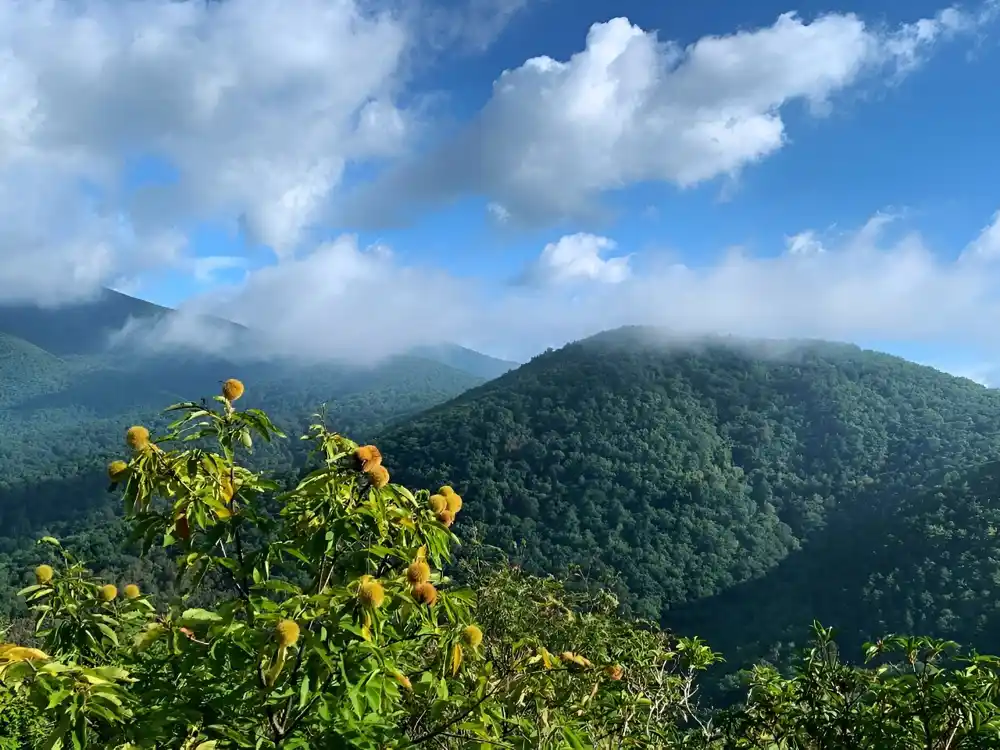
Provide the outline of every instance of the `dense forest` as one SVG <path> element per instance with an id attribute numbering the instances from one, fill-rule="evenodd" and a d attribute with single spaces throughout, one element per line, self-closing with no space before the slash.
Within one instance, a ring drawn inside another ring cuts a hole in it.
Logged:
<path id="1" fill-rule="evenodd" d="M 810 612 L 861 637 L 884 628 L 962 636 L 976 643 L 990 631 L 995 598 L 991 514 L 999 507 L 990 478 L 1000 445 L 1000 394 L 961 378 L 853 346 L 813 342 L 768 343 L 719 340 L 692 345 L 668 342 L 660 331 L 624 328 L 540 356 L 517 370 L 386 431 L 378 442 L 405 481 L 433 484 L 447 478 L 475 502 L 462 521 L 465 532 L 508 550 L 528 571 L 576 571 L 596 588 L 611 584 L 632 612 L 706 637 L 723 630 L 727 655 L 778 658 L 777 648 L 804 643 Z"/>
<path id="2" fill-rule="evenodd" d="M 610 591 L 578 591 L 555 578 L 527 574 L 495 548 L 478 545 L 456 568 L 452 551 L 460 539 L 451 528 L 470 505 L 451 485 L 413 490 L 395 482 L 377 445 L 360 444 L 316 421 L 302 437 L 312 448 L 303 475 L 283 485 L 243 463 L 255 443 L 287 438 L 263 410 L 236 407 L 246 391 L 243 381 L 227 379 L 217 400 L 175 404 L 167 431 L 155 437 L 143 424 L 125 430 L 125 448 L 109 466 L 109 478 L 145 562 L 153 549 L 170 550 L 176 591 L 159 593 L 137 585 L 133 569 L 94 573 L 75 549 L 50 536 L 38 541 L 43 558 L 18 596 L 30 607 L 30 618 L 0 629 L 0 747 L 210 750 L 319 748 L 481 750 L 616 750 L 653 748 L 699 750 L 946 750 L 995 748 L 1000 740 L 1000 660 L 935 638 L 889 635 L 865 644 L 855 665 L 841 659 L 831 630 L 814 621 L 810 640 L 785 675 L 767 664 L 755 664 L 740 697 L 727 706 L 705 702 L 706 673 L 720 657 L 698 637 L 677 636 L 652 622 L 623 616 Z"/>
<path id="3" fill-rule="evenodd" d="M 117 293 L 108 292 L 96 300 L 73 307 L 48 310 L 0 306 L 0 500 L 0 614 L 24 610 L 10 593 L 20 587 L 25 561 L 30 561 L 34 539 L 43 533 L 69 534 L 81 546 L 95 552 L 87 558 L 120 569 L 138 564 L 134 549 L 125 544 L 119 513 L 107 494 L 106 463 L 120 448 L 122 426 L 153 416 L 148 425 L 155 431 L 167 425 L 159 411 L 193 393 L 214 393 L 222 380 L 237 371 L 256 385 L 245 401 L 249 407 L 263 407 L 291 431 L 300 431 L 319 408 L 338 429 L 368 438 L 398 420 L 445 401 L 514 365 L 455 346 L 428 348 L 365 368 L 343 363 L 293 363 L 267 360 L 257 361 L 186 351 L 163 354 L 109 346 L 112 335 L 129 321 L 156 319 L 172 312 Z M 254 467 L 285 476 L 302 463 L 304 451 L 293 441 L 260 446 L 251 459 Z M 219 320 L 216 325 L 227 329 L 233 325 Z"/>
<path id="4" fill-rule="evenodd" d="M 377 442 L 399 481 L 420 488 L 451 482 L 470 502 L 456 529 L 471 542 L 457 552 L 465 560 L 480 542 L 497 546 L 528 574 L 557 574 L 576 592 L 615 591 L 625 615 L 654 620 L 677 632 L 698 634 L 725 653 L 728 673 L 767 660 L 785 667 L 811 636 L 812 618 L 838 627 L 841 646 L 856 654 L 864 640 L 886 632 L 917 632 L 999 651 L 997 606 L 1000 565 L 993 540 L 999 525 L 1000 393 L 889 355 L 826 342 L 678 341 L 650 328 L 616 330 L 543 354 L 518 369 L 461 349 L 424 350 L 368 368 L 241 363 L 218 358 L 136 358 L 96 352 L 76 352 L 36 319 L 0 339 L 5 390 L 0 437 L 0 616 L 24 616 L 24 604 L 12 596 L 40 557 L 32 541 L 44 532 L 65 537 L 98 571 L 125 570 L 151 592 L 175 591 L 167 553 L 154 551 L 144 559 L 126 538 L 119 507 L 110 501 L 103 467 L 119 448 L 121 428 L 193 392 L 209 392 L 232 371 L 255 383 L 242 403 L 264 408 L 291 433 L 302 431 L 317 404 L 326 403 L 326 423 L 341 432 Z M 302 474 L 306 451 L 293 440 L 255 449 L 249 464 L 286 484 Z M 155 432 L 167 422 L 149 421 Z"/>

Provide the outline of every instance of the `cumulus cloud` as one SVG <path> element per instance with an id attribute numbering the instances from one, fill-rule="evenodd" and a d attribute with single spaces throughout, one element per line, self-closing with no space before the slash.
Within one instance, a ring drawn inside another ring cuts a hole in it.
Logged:
<path id="1" fill-rule="evenodd" d="M 603 258 L 604 254 L 615 249 L 618 245 L 609 238 L 586 233 L 577 233 L 562 237 L 557 241 L 546 245 L 538 259 L 528 267 L 522 275 L 520 282 L 533 285 L 564 284 L 577 281 L 592 281 L 615 284 L 625 281 L 630 275 L 629 256 Z"/>
<path id="2" fill-rule="evenodd" d="M 592 217 L 602 192 L 644 181 L 666 181 L 685 188 L 722 175 L 736 176 L 740 170 L 778 151 L 787 140 L 783 111 L 791 102 L 804 102 L 816 115 L 827 112 L 835 95 L 870 78 L 897 80 L 917 68 L 942 40 L 978 29 L 993 17 L 989 11 L 971 15 L 950 7 L 933 16 L 892 28 L 871 27 L 856 15 L 829 13 L 807 22 L 793 13 L 782 14 L 770 27 L 701 39 L 684 48 L 620 18 L 592 25 L 583 49 L 566 61 L 540 56 L 500 75 L 492 95 L 476 121 L 446 145 L 402 167 L 357 195 L 346 216 L 374 224 L 402 218 L 385 214 L 386 201 L 409 211 L 470 193 L 484 195 L 520 222 L 536 223 Z"/>
<path id="3" fill-rule="evenodd" d="M 412 122 L 394 101 L 409 40 L 407 28 L 392 14 L 366 10 L 361 0 L 233 0 L 217 3 L 156 0 L 37 1 L 0 3 L 0 255 L 0 299 L 67 299 L 152 265 L 170 264 L 184 257 L 183 233 L 196 221 L 240 217 L 251 239 L 286 255 L 299 245 L 307 229 L 323 214 L 349 163 L 397 154 Z M 129 191 L 121 178 L 136 158 L 152 155 L 172 165 L 178 179 Z"/>

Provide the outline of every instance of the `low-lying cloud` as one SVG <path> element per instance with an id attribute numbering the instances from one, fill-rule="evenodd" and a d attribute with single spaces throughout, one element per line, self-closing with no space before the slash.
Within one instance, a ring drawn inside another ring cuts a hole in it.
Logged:
<path id="1" fill-rule="evenodd" d="M 404 264 L 385 246 L 359 247 L 354 236 L 344 236 L 304 256 L 250 274 L 246 283 L 193 300 L 184 308 L 189 315 L 172 323 L 171 341 L 183 341 L 196 315 L 213 314 L 238 322 L 260 333 L 267 354 L 343 357 L 367 362 L 414 346 L 450 341 L 521 361 L 544 349 L 623 325 L 659 325 L 681 337 L 720 334 L 765 338 L 822 338 L 847 341 L 870 340 L 964 345 L 1000 352 L 1000 256 L 986 251 L 998 235 L 999 214 L 959 252 L 935 252 L 915 230 L 891 239 L 886 227 L 903 219 L 879 213 L 855 231 L 832 234 L 809 229 L 788 238 L 777 252 L 759 256 L 732 249 L 719 262 L 698 267 L 634 253 L 634 268 L 629 275 L 602 274 L 587 266 L 568 283 L 557 274 L 536 275 L 532 285 L 508 285 L 485 279 L 458 278 L 440 270 Z M 588 246 L 594 251 L 612 246 L 608 239 L 570 234 L 541 249 L 536 267 L 552 268 L 552 248 Z"/>

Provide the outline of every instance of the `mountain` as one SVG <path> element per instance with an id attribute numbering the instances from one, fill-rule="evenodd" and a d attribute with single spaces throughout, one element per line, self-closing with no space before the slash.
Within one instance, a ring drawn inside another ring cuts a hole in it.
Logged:
<path id="1" fill-rule="evenodd" d="M 103 360 L 128 360 L 135 354 L 127 347 L 119 351 L 108 350 L 113 336 L 129 326 L 151 325 L 177 315 L 176 311 L 105 288 L 94 298 L 54 308 L 44 308 L 32 305 L 0 305 L 0 332 L 33 345 L 57 357 L 78 356 L 96 356 Z M 499 359 L 453 344 L 415 347 L 406 356 L 429 360 L 487 381 L 517 367 L 518 363 Z M 216 328 L 220 335 L 235 336 L 239 346 L 254 347 L 254 333 L 243 326 L 220 318 L 202 316 L 207 333 Z M 176 361 L 178 354 L 174 352 L 168 356 Z M 185 359 L 195 360 L 191 354 Z"/>
<path id="2" fill-rule="evenodd" d="M 723 339 L 680 341 L 654 329 L 626 327 L 548 352 L 488 382 L 416 352 L 370 368 L 272 363 L 241 366 L 218 358 L 152 360 L 54 352 L 10 334 L 0 333 L 0 375 L 8 385 L 0 413 L 0 589 L 16 588 L 32 554 L 27 545 L 41 529 L 55 529 L 115 568 L 138 564 L 121 545 L 115 514 L 103 493 L 102 462 L 119 453 L 123 426 L 149 417 L 171 401 L 214 392 L 219 380 L 238 373 L 250 386 L 242 405 L 264 407 L 293 435 L 320 404 L 328 401 L 328 422 L 355 438 L 376 438 L 394 479 L 417 488 L 452 483 L 465 498 L 459 533 L 503 547 L 528 571 L 573 574 L 576 586 L 614 589 L 630 612 L 656 618 L 678 632 L 696 633 L 724 652 L 732 667 L 765 658 L 781 662 L 792 647 L 804 644 L 811 618 L 842 627 L 850 644 L 887 630 L 936 634 L 989 644 L 999 624 L 1000 555 L 994 538 L 1000 526 L 1000 392 L 891 356 L 844 344 Z M 257 464 L 281 475 L 300 462 L 295 441 L 256 454 Z M 475 364 L 477 353 L 452 349 L 450 354 Z"/>
<path id="3" fill-rule="evenodd" d="M 838 626 L 842 651 L 856 654 L 863 642 L 891 633 L 918 633 L 956 640 L 990 653 L 1000 645 L 1000 463 L 993 460 L 968 469 L 945 471 L 934 486 L 883 496 L 877 504 L 837 513 L 823 532 L 762 577 L 671 612 L 665 620 L 679 632 L 696 632 L 725 653 L 731 667 L 745 667 L 763 658 L 784 665 L 809 638 L 809 623 L 813 618 Z"/>
<path id="4" fill-rule="evenodd" d="M 0 332 L 26 341 L 56 356 L 100 354 L 106 349 L 109 336 L 123 328 L 129 320 L 156 320 L 170 313 L 169 309 L 110 290 L 103 290 L 93 299 L 53 308 L 44 308 L 31 305 L 0 305 Z"/>
<path id="5" fill-rule="evenodd" d="M 338 362 L 305 364 L 278 360 L 249 362 L 192 350 L 151 352 L 127 346 L 108 347 L 111 336 L 131 322 L 163 321 L 176 312 L 107 289 L 92 300 L 50 310 L 26 306 L 0 306 L 0 380 L 5 385 L 0 396 L 0 487 L 47 478 L 53 459 L 61 462 L 58 472 L 105 454 L 119 442 L 121 430 L 132 420 L 152 418 L 170 403 L 216 393 L 222 379 L 237 375 L 248 383 L 247 404 L 268 408 L 293 429 L 326 403 L 332 417 L 342 420 L 344 430 L 371 432 L 399 418 L 446 400 L 484 381 L 479 372 L 498 372 L 506 366 L 499 361 L 459 347 L 440 347 L 440 357 L 401 355 L 364 368 Z M 227 321 L 210 320 L 222 332 L 251 333 Z"/>
<path id="6" fill-rule="evenodd" d="M 104 464 L 121 451 L 123 430 L 140 421 L 157 430 L 166 424 L 160 412 L 171 403 L 216 394 L 222 380 L 237 375 L 248 385 L 242 405 L 264 408 L 293 435 L 304 428 L 315 411 L 324 406 L 329 423 L 346 433 L 360 437 L 371 435 L 400 419 L 447 400 L 485 381 L 477 372 L 500 372 L 507 365 L 469 350 L 443 347 L 424 356 L 400 355 L 366 367 L 334 362 L 306 364 L 276 360 L 249 362 L 193 351 L 143 352 L 127 346 L 107 347 L 111 336 L 130 322 L 156 322 L 174 315 L 174 311 L 108 290 L 92 300 L 51 310 L 22 306 L 0 306 L 0 527 L 0 548 L 32 539 L 42 527 L 67 522 L 74 528 L 106 507 Z M 285 472 L 301 459 L 302 445 L 294 440 L 258 447 L 256 466 Z M 245 335 L 250 332 L 226 321 L 211 320 L 208 325 Z"/>
<path id="7" fill-rule="evenodd" d="M 410 354 L 442 363 L 461 371 L 489 380 L 496 378 L 518 367 L 519 363 L 507 360 L 498 359 L 467 348 L 452 344 L 444 344 L 436 346 L 425 346 L 414 348 Z"/>
<path id="8" fill-rule="evenodd" d="M 474 525 L 477 537 L 510 550 L 526 569 L 562 573 L 578 567 L 593 586 L 613 586 L 633 612 L 670 621 L 672 612 L 767 576 L 822 543 L 836 547 L 836 529 L 852 528 L 844 519 L 859 518 L 935 483 L 949 470 L 969 468 L 996 457 L 1000 443 L 1000 392 L 888 355 L 825 342 L 674 341 L 655 329 L 631 328 L 614 331 L 541 355 L 522 367 L 387 431 L 378 441 L 387 463 L 404 483 L 431 487 L 452 481 L 467 500 L 462 523 Z"/>

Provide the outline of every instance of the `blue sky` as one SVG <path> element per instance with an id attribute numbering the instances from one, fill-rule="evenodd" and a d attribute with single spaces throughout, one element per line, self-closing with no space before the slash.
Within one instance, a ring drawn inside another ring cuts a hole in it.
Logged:
<path id="1" fill-rule="evenodd" d="M 162 304 L 222 314 L 267 331 L 287 350 L 368 357 L 444 338 L 513 358 L 624 323 L 651 323 L 683 331 L 848 339 L 984 380 L 1000 382 L 1000 338 L 990 321 L 1000 310 L 1000 185 L 1000 101 L 991 96 L 1000 66 L 1000 4 L 865 2 L 654 3 L 622 0 L 425 0 L 380 12 L 362 0 L 226 0 L 222 4 L 55 0 L 0 8 L 0 51 L 14 66 L 0 85 L 0 134 L 15 146 L 0 170 L 1 299 L 58 304 L 107 285 Z M 350 321 L 362 308 L 369 323 L 362 333 Z M 174 340 L 195 334 L 181 329 L 157 334 Z"/>

